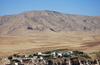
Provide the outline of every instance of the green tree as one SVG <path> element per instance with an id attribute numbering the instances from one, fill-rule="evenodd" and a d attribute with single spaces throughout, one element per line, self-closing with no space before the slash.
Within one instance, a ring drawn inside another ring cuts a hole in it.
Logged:
<path id="1" fill-rule="evenodd" d="M 17 59 L 13 59 L 12 61 L 19 62 L 21 62 Z"/>
<path id="2" fill-rule="evenodd" d="M 72 57 L 69 55 L 63 55 L 63 57 Z"/>
<path id="3" fill-rule="evenodd" d="M 91 57 L 86 54 L 87 55 L 82 55 L 82 57 L 89 58 L 91 59 Z"/>
<path id="4" fill-rule="evenodd" d="M 12 59 L 12 56 L 9 56 L 8 59 Z"/>
<path id="5" fill-rule="evenodd" d="M 29 55 L 29 58 L 33 58 L 33 56 L 31 55 Z"/>
<path id="6" fill-rule="evenodd" d="M 18 55 L 16 54 L 12 55 L 15 57 Z"/>
<path id="7" fill-rule="evenodd" d="M 37 56 L 39 54 L 33 54 L 33 56 Z"/>

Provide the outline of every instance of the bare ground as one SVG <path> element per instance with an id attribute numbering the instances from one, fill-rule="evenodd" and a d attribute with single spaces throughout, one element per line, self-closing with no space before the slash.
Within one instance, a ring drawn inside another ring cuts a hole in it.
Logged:
<path id="1" fill-rule="evenodd" d="M 55 33 L 51 32 L 53 33 L 49 32 L 51 33 L 35 33 L 23 36 L 16 36 L 4 35 L 0 35 L 0 58 L 6 57 L 10 55 L 13 55 L 14 53 L 27 54 L 33 53 L 41 51 L 45 51 L 52 50 L 60 48 L 66 48 L 76 50 L 81 50 L 85 52 L 85 53 L 89 53 L 94 51 L 98 51 L 100 50 L 99 46 L 100 48 L 100 35 L 96 34 L 92 34 L 84 33 L 85 34 L 77 33 Z M 94 49 L 96 50 L 91 50 Z"/>

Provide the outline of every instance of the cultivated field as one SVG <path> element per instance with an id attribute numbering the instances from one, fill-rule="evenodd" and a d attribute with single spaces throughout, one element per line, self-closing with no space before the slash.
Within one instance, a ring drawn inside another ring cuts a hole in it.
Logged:
<path id="1" fill-rule="evenodd" d="M 1 58 L 4 57 L 14 54 L 14 53 L 27 54 L 33 53 L 41 51 L 45 51 L 52 50 L 60 48 L 67 48 L 75 50 L 81 50 L 87 53 L 89 53 L 95 51 L 99 51 L 100 49 L 100 35 L 96 34 L 92 34 L 84 33 L 85 34 L 79 33 L 66 33 L 62 32 L 58 33 L 51 32 L 53 33 L 49 32 L 51 33 L 33 33 L 28 35 L 20 36 L 16 36 L 4 35 L 0 35 L 0 56 Z M 92 50 L 93 49 L 95 50 Z"/>

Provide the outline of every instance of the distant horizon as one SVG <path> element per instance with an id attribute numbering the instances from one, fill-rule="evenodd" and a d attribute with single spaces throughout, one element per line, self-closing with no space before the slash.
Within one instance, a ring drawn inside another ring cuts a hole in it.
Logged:
<path id="1" fill-rule="evenodd" d="M 9 15 L 19 14 L 25 11 L 35 11 L 33 10 L 38 11 L 45 10 L 56 11 L 61 13 L 70 14 L 84 15 L 91 16 L 100 16 L 100 0 L 56 0 L 58 1 L 54 0 L 0 0 L 0 16 Z"/>
<path id="2" fill-rule="evenodd" d="M 36 11 L 55 11 L 53 10 L 32 10 L 28 11 L 24 11 L 20 13 L 12 14 L 7 14 L 10 15 L 16 15 L 20 14 L 24 12 Z M 62 14 L 68 14 L 70 13 L 65 13 L 57 11 L 54 12 L 64 13 Z M 71 15 L 82 15 L 80 14 L 70 14 Z M 0 15 L 1 16 L 8 16 L 6 15 Z M 84 15 L 87 16 L 92 16 L 90 15 Z M 100 16 L 100 15 L 98 15 L 96 16 Z"/>

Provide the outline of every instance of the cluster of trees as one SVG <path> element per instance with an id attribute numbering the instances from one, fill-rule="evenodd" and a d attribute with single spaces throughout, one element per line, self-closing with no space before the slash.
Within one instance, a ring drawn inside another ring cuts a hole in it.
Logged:
<path id="1" fill-rule="evenodd" d="M 12 60 L 12 56 L 9 56 L 8 59 L 11 60 Z"/>
<path id="2" fill-rule="evenodd" d="M 16 57 L 20 57 L 20 55 L 15 54 L 12 56 Z"/>
<path id="3" fill-rule="evenodd" d="M 11 56 L 10 56 L 7 58 L 13 62 L 13 61 L 17 62 L 21 62 L 19 60 L 11 58 L 13 57 Z M 14 56 L 16 56 L 15 53 Z"/>
<path id="4" fill-rule="evenodd" d="M 27 57 L 32 58 L 35 56 L 42 57 L 46 57 L 53 58 L 53 56 L 51 55 L 44 55 L 32 54 L 34 55 L 30 55 Z M 20 55 L 14 54 L 13 56 L 15 57 L 21 57 L 24 58 L 25 56 L 23 54 L 23 57 Z M 12 59 L 12 56 L 11 56 L 9 56 L 8 59 Z"/>
<path id="5" fill-rule="evenodd" d="M 74 51 L 74 54 L 82 54 L 81 57 L 87 58 L 91 59 L 91 57 L 86 54 L 82 53 L 84 52 L 78 51 Z"/>
<path id="6" fill-rule="evenodd" d="M 83 54 L 83 52 L 79 51 L 73 51 L 74 54 Z"/>
<path id="7" fill-rule="evenodd" d="M 30 58 L 33 58 L 35 56 L 42 57 L 46 57 L 53 58 L 53 55 L 49 55 L 53 52 L 58 52 L 67 50 L 69 49 L 58 49 L 56 50 L 43 52 L 43 54 L 50 54 L 48 55 L 38 55 L 37 53 L 32 55 L 27 56 Z M 74 54 L 78 55 L 76 54 L 82 54 L 81 57 L 90 58 L 92 57 L 89 57 L 86 53 L 84 56 L 83 52 L 79 51 L 73 51 L 73 55 Z M 23 57 L 21 58 L 25 57 L 25 55 L 21 56 L 21 55 L 14 54 L 13 56 L 15 57 Z M 62 57 L 72 57 L 69 55 L 64 55 Z M 12 56 L 11 56 L 9 56 L 8 59 L 12 59 Z M 62 56 L 57 55 L 55 56 L 60 57 Z M 18 60 L 14 60 L 12 61 L 16 61 Z M 99 50 L 99 52 L 100 52 L 100 51 Z"/>
<path id="8" fill-rule="evenodd" d="M 83 57 L 91 59 L 91 57 L 86 54 L 84 55 L 80 55 Z"/>
<path id="9" fill-rule="evenodd" d="M 34 56 L 38 56 L 38 58 L 41 57 L 46 57 L 53 58 L 53 56 L 51 55 L 40 55 L 32 54 L 34 55 L 29 55 L 29 58 L 33 58 Z"/>

